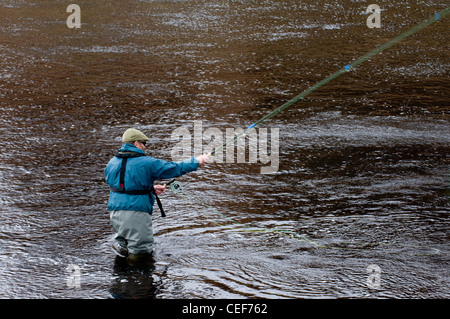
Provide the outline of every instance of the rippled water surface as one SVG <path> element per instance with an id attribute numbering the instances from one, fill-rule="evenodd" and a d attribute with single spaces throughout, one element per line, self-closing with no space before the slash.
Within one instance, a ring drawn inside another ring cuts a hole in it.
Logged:
<path id="1" fill-rule="evenodd" d="M 378 30 L 366 27 L 366 1 L 162 1 L 155 0 L 75 1 L 81 8 L 81 29 L 67 28 L 67 1 L 2 0 L 0 6 L 0 284 L 0 298 L 445 298 L 449 298 L 449 88 L 449 17 L 443 19 L 330 82 L 261 126 L 267 128 L 279 128 L 279 168 L 274 174 L 260 175 L 261 163 L 212 163 L 180 180 L 188 197 L 169 191 L 162 197 L 168 216 L 161 219 L 157 207 L 154 215 L 155 263 L 129 265 L 115 256 L 110 247 L 113 236 L 106 207 L 109 191 L 104 181 L 103 168 L 119 147 L 121 134 L 128 127 L 137 127 L 152 136 L 148 154 L 168 160 L 176 142 L 170 138 L 174 129 L 184 127 L 194 133 L 194 121 L 200 121 L 205 129 L 244 128 L 340 68 L 447 7 L 443 1 L 394 1 L 380 3 L 382 24 Z M 376 288 L 366 268 L 376 264 L 381 271 Z M 80 270 L 79 287 L 69 280 L 73 266 Z"/>

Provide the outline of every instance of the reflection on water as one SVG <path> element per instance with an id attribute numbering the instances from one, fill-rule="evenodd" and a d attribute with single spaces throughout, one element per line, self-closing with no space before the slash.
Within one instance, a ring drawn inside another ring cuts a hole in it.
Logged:
<path id="1" fill-rule="evenodd" d="M 192 131 L 194 120 L 201 120 L 205 128 L 243 128 L 338 69 L 446 7 L 438 2 L 392 1 L 382 5 L 382 29 L 366 28 L 366 3 L 343 0 L 332 4 L 326 1 L 81 1 L 82 27 L 78 30 L 66 28 L 66 5 L 55 1 L 5 1 L 0 4 L 0 187 L 0 298 L 305 298 L 328 297 L 448 298 L 449 180 L 449 81 L 448 18 L 439 22 L 339 77 L 267 122 L 266 127 L 280 127 L 280 169 L 273 175 L 260 175 L 260 164 L 213 164 L 180 180 L 186 190 L 209 207 L 194 207 L 170 191 L 163 199 L 169 217 L 154 216 L 155 260 L 147 264 L 129 264 L 115 256 L 110 247 L 112 231 L 105 208 L 108 196 L 102 169 L 119 146 L 121 133 L 131 125 L 151 134 L 149 154 L 169 160 L 174 143 L 170 138 L 173 129 L 184 126 Z M 235 223 L 248 225 L 256 229 L 283 229 L 298 233 L 300 240 L 275 233 L 242 231 Z M 373 289 L 367 286 L 368 266 L 374 264 L 381 268 L 380 288 Z M 69 264 L 80 268 L 80 289 L 67 286 Z"/>
<path id="2" fill-rule="evenodd" d="M 118 299 L 155 298 L 158 292 L 157 285 L 152 275 L 155 269 L 154 260 L 147 260 L 138 262 L 133 264 L 132 262 L 128 261 L 124 258 L 117 256 L 114 262 L 113 282 L 110 291 L 112 297 Z"/>

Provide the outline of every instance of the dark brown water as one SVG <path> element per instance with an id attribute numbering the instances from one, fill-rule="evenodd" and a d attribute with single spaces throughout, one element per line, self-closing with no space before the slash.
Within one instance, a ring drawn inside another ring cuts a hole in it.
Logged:
<path id="1" fill-rule="evenodd" d="M 130 125 L 146 132 L 153 138 L 148 154 L 169 160 L 174 143 L 169 137 L 174 129 L 184 125 L 192 131 L 194 120 L 202 121 L 204 128 L 244 128 L 294 96 L 368 52 L 445 8 L 443 1 L 393 1 L 381 3 L 382 28 L 370 30 L 366 25 L 366 2 L 350 1 L 145 1 L 73 1 L 81 7 L 81 29 L 67 28 L 67 1 L 4 0 L 0 2 L 0 249 L 0 298 L 109 298 L 113 297 L 188 298 L 362 298 L 449 298 L 449 289 L 449 92 L 450 82 L 449 17 L 442 20 L 329 83 L 263 125 L 280 129 L 280 168 L 276 174 L 260 175 L 260 164 L 213 164 L 179 180 L 187 191 L 210 207 L 199 211 L 169 190 L 163 199 L 169 217 L 163 219 L 154 214 L 155 264 L 131 268 L 116 260 L 109 247 L 113 235 L 106 208 L 109 191 L 104 182 L 103 169 L 120 144 L 120 136 Z M 244 232 L 234 228 L 221 214 L 252 227 L 285 229 L 302 235 L 300 241 L 275 233 Z M 367 266 L 374 264 L 381 268 L 379 288 L 369 288 Z M 81 272 L 79 289 L 68 287 L 69 265 L 77 265 Z"/>

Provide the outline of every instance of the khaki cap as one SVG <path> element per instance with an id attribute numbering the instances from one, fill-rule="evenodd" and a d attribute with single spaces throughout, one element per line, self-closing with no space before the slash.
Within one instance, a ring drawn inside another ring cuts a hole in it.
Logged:
<path id="1" fill-rule="evenodd" d="M 122 140 L 124 143 L 138 141 L 148 141 L 149 139 L 147 136 L 140 131 L 135 129 L 130 128 L 125 131 L 122 137 Z"/>

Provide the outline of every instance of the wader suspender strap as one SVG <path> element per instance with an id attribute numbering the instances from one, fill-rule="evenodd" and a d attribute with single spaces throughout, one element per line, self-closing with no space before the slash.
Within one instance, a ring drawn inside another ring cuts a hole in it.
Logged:
<path id="1" fill-rule="evenodd" d="M 110 188 L 114 192 L 123 193 L 131 195 L 147 195 L 147 193 L 150 197 L 150 192 L 154 194 L 156 201 L 161 213 L 161 217 L 166 217 L 166 215 L 163 209 L 162 204 L 158 196 L 154 187 L 152 186 L 150 190 L 135 190 L 127 191 L 125 188 L 125 181 L 124 183 L 125 176 L 125 172 L 128 158 L 131 157 L 136 157 L 140 155 L 133 155 L 129 156 L 119 155 L 120 156 L 117 156 L 122 158 L 122 162 L 120 171 L 119 184 L 119 189 L 112 187 Z"/>
<path id="2" fill-rule="evenodd" d="M 156 201 L 161 213 L 161 217 L 166 217 L 166 215 L 163 209 L 162 204 L 157 194 L 156 195 L 156 191 L 154 187 L 152 186 L 151 190 L 155 197 Z"/>
<path id="3" fill-rule="evenodd" d="M 125 186 L 124 182 L 126 166 L 128 158 L 129 157 L 123 157 L 122 160 L 120 172 L 119 187 L 120 191 L 123 192 L 125 191 Z"/>

